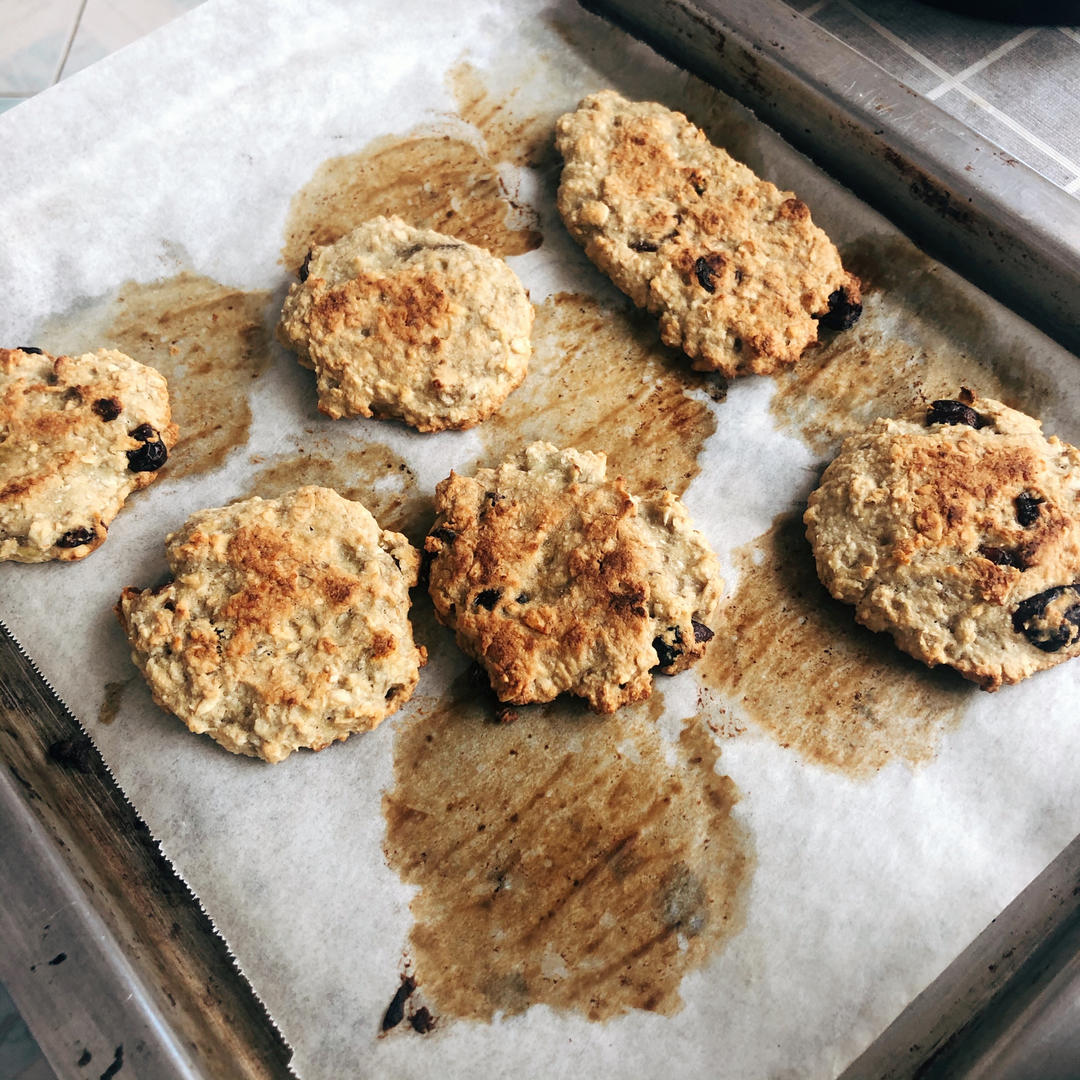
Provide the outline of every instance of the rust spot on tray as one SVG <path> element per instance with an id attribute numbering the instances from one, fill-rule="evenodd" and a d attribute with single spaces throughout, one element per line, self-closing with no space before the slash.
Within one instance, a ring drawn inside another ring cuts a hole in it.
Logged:
<path id="1" fill-rule="evenodd" d="M 282 254 L 287 268 L 296 272 L 312 246 L 331 243 L 374 216 L 396 214 L 414 226 L 432 228 L 488 249 L 500 256 L 523 254 L 540 246 L 543 238 L 535 228 L 535 215 L 514 204 L 501 180 L 495 163 L 486 151 L 455 135 L 417 132 L 402 136 L 386 136 L 375 139 L 359 152 L 325 161 L 292 200 Z"/>
<path id="2" fill-rule="evenodd" d="M 903 239 L 872 239 L 848 247 L 843 254 L 845 264 L 861 277 L 865 288 L 863 317 L 854 328 L 834 335 L 825 333 L 821 344 L 806 351 L 796 367 L 778 376 L 772 411 L 782 422 L 796 429 L 811 448 L 822 455 L 835 454 L 844 438 L 864 429 L 878 417 L 898 415 L 916 403 L 955 397 L 961 385 L 1037 416 L 1052 393 L 1048 381 L 1017 358 L 1015 343 L 998 341 L 980 305 L 963 290 L 945 282 L 941 266 Z"/>
<path id="3" fill-rule="evenodd" d="M 395 451 L 382 444 L 351 441 L 343 447 L 339 441 L 314 439 L 295 452 L 251 460 L 261 466 L 250 481 L 244 497 L 256 495 L 266 498 L 276 498 L 293 489 L 306 485 L 330 487 L 346 498 L 361 502 L 374 516 L 382 528 L 403 532 L 416 542 L 421 541 L 433 516 L 432 497 L 417 490 L 415 473 Z"/>
<path id="4" fill-rule="evenodd" d="M 698 669 L 706 687 L 720 692 L 735 714 L 745 717 L 809 761 L 864 779 L 895 758 L 914 766 L 932 758 L 944 733 L 958 724 L 974 690 L 949 668 L 931 670 L 897 650 L 888 634 L 875 634 L 856 624 L 852 609 L 832 599 L 817 579 L 814 560 L 799 515 L 779 517 L 768 532 L 736 552 L 740 574 L 737 591 L 722 611 L 715 638 Z"/>
<path id="5" fill-rule="evenodd" d="M 168 477 L 174 479 L 220 466 L 232 449 L 246 444 L 252 419 L 248 398 L 254 380 L 268 367 L 270 339 L 263 319 L 271 296 L 268 292 L 239 290 L 186 271 L 173 277 L 149 283 L 126 282 L 116 293 L 47 323 L 40 336 L 52 351 L 83 352 L 102 347 L 114 347 L 161 372 L 168 381 L 172 413 L 181 437 L 169 456 Z"/>
<path id="6" fill-rule="evenodd" d="M 496 415 L 477 429 L 486 446 L 485 463 L 495 465 L 532 441 L 545 440 L 559 446 L 606 452 L 610 474 L 625 475 L 633 492 L 664 486 L 681 495 L 700 470 L 696 460 L 707 438 L 715 431 L 715 420 L 708 404 L 686 393 L 695 387 L 720 395 L 724 387 L 715 377 L 689 372 L 680 354 L 660 344 L 654 320 L 619 301 L 609 307 L 585 295 L 559 293 L 539 305 L 532 336 L 533 352 L 528 378 Z"/>
<path id="7" fill-rule="evenodd" d="M 487 1020 L 543 1003 L 602 1021 L 634 1008 L 669 1014 L 680 1008 L 679 984 L 685 973 L 703 965 L 740 928 L 753 861 L 747 834 L 731 814 L 738 797 L 732 780 L 715 772 L 718 753 L 708 732 L 692 721 L 676 747 L 678 763 L 669 766 L 656 720 L 663 705 L 658 692 L 646 703 L 601 719 L 572 704 L 520 708 L 514 724 L 489 723 L 493 701 L 470 687 L 467 676 L 459 677 L 441 707 L 399 726 L 394 740 L 395 785 L 384 801 L 387 858 L 404 880 L 421 888 L 411 906 L 416 921 L 410 939 L 417 980 L 442 1015 Z"/>

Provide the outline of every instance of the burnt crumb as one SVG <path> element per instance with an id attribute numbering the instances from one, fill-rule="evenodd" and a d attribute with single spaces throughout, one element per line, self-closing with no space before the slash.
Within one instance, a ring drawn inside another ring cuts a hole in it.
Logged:
<path id="1" fill-rule="evenodd" d="M 92 1054 L 88 1049 L 84 1049 L 76 1063 L 78 1067 L 84 1067 L 89 1064 L 92 1059 Z"/>
<path id="2" fill-rule="evenodd" d="M 123 1065 L 123 1044 L 117 1046 L 114 1052 L 114 1059 L 101 1075 L 100 1080 L 112 1080 L 120 1071 Z"/>
<path id="3" fill-rule="evenodd" d="M 416 988 L 415 980 L 410 976 L 406 975 L 401 978 L 401 983 L 387 1008 L 381 1023 L 381 1030 L 385 1032 L 397 1026 L 405 1018 L 405 1004 Z"/>
<path id="4" fill-rule="evenodd" d="M 975 398 L 973 391 L 967 387 L 961 387 L 957 396 L 960 401 L 968 405 L 973 405 Z"/>
<path id="5" fill-rule="evenodd" d="M 863 308 L 861 303 L 852 301 L 846 290 L 840 289 L 830 294 L 828 301 L 828 311 L 820 316 L 816 316 L 821 324 L 831 330 L 840 331 L 849 329 L 855 325 L 861 316 Z"/>
<path id="6" fill-rule="evenodd" d="M 1034 524 L 1039 518 L 1041 511 L 1041 506 L 1046 499 L 1038 495 L 1025 491 L 1014 499 L 1016 519 L 1021 526 L 1028 527 Z"/>
<path id="7" fill-rule="evenodd" d="M 494 715 L 494 723 L 502 725 L 514 723 L 518 720 L 518 714 L 514 709 L 508 706 L 500 706 L 496 711 Z"/>
<path id="8" fill-rule="evenodd" d="M 409 1016 L 409 1022 L 414 1031 L 420 1034 L 425 1034 L 431 1031 L 436 1025 L 436 1019 L 426 1007 L 422 1006 Z"/>
<path id="9" fill-rule="evenodd" d="M 458 534 L 453 530 L 444 526 L 440 526 L 432 531 L 431 536 L 447 544 L 452 543 L 457 539 Z"/>
<path id="10" fill-rule="evenodd" d="M 135 449 L 127 451 L 128 463 L 128 470 L 135 472 L 144 472 L 155 471 L 164 466 L 168 458 L 168 450 L 164 443 L 157 438 L 154 431 L 155 441 L 147 441 Z M 133 437 L 140 437 L 133 432 Z M 150 425 L 143 425 L 147 429 Z"/>
<path id="11" fill-rule="evenodd" d="M 313 249 L 309 249 L 302 263 L 297 272 L 297 275 L 301 283 L 305 282 L 309 275 L 310 264 L 313 254 Z"/>
<path id="12" fill-rule="evenodd" d="M 61 952 L 48 961 L 49 966 L 57 966 L 63 963 L 67 958 L 67 953 Z"/>
<path id="13" fill-rule="evenodd" d="M 474 599 L 474 606 L 482 607 L 491 612 L 496 605 L 501 595 L 501 589 L 493 588 L 489 588 L 479 592 Z"/>
<path id="14" fill-rule="evenodd" d="M 940 399 L 933 401 L 927 413 L 927 424 L 966 425 L 978 429 L 985 425 L 985 419 L 975 410 L 963 402 L 955 399 Z"/>
<path id="15" fill-rule="evenodd" d="M 658 245 L 652 241 L 642 239 L 633 241 L 629 245 L 632 250 L 639 253 L 654 253 L 658 251 Z"/>
<path id="16" fill-rule="evenodd" d="M 25 354 L 36 355 L 44 355 L 44 350 L 38 347 L 30 346 L 17 346 L 18 350 Z"/>
<path id="17" fill-rule="evenodd" d="M 81 733 L 52 743 L 48 748 L 48 755 L 53 761 L 62 766 L 73 769 L 82 773 L 90 773 L 92 763 L 92 749 L 90 739 Z"/>
<path id="18" fill-rule="evenodd" d="M 99 398 L 92 405 L 93 412 L 104 422 L 109 422 L 117 418 L 122 410 L 122 404 L 115 398 Z"/>
<path id="19" fill-rule="evenodd" d="M 694 639 L 696 643 L 700 643 L 709 642 L 714 637 L 714 633 L 710 628 L 696 620 L 692 619 L 691 623 L 694 633 Z"/>
<path id="20" fill-rule="evenodd" d="M 61 535 L 55 543 L 55 547 L 67 549 L 79 547 L 93 542 L 98 534 L 93 529 L 83 528 L 74 528 Z"/>
<path id="21" fill-rule="evenodd" d="M 1023 571 L 1030 567 L 1031 551 L 1027 545 L 1012 549 L 991 545 L 981 545 L 978 550 L 979 554 L 997 565 L 1014 567 Z"/>
<path id="22" fill-rule="evenodd" d="M 1012 618 L 1013 630 L 1022 633 L 1033 646 L 1045 652 L 1055 652 L 1080 640 L 1080 589 L 1075 585 L 1053 587 L 1020 602 Z M 1048 610 L 1058 599 L 1065 599 L 1067 606 L 1059 605 L 1056 611 L 1048 617 Z"/>

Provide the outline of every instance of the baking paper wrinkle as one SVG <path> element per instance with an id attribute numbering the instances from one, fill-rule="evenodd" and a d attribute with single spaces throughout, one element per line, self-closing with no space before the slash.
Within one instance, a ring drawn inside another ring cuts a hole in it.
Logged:
<path id="1" fill-rule="evenodd" d="M 425 670 L 415 702 L 374 732 L 275 767 L 232 757 L 154 707 L 142 686 L 129 688 L 114 724 L 96 722 L 106 683 L 130 678 L 133 668 L 111 609 L 123 585 L 151 585 L 162 572 L 164 536 L 196 509 L 224 503 L 249 487 L 259 467 L 250 456 L 275 453 L 309 428 L 333 445 L 364 437 L 406 460 L 421 492 L 484 449 L 477 432 L 422 437 L 395 425 L 316 419 L 292 360 L 278 350 L 254 393 L 251 439 L 215 472 L 156 484 L 129 499 L 100 551 L 78 565 L 0 566 L 0 614 L 91 734 L 118 782 L 202 903 L 296 1053 L 295 1070 L 308 1080 L 346 1076 L 465 1077 L 483 1069 L 528 1076 L 665 1077 L 672 1075 L 835 1077 L 1080 829 L 1080 792 L 1071 763 L 1080 758 L 1080 664 L 1067 664 L 995 695 L 978 695 L 929 761 L 913 769 L 894 761 L 863 780 L 810 763 L 754 726 L 721 741 L 720 766 L 742 794 L 735 814 L 752 839 L 757 858 L 743 930 L 679 988 L 685 1006 L 670 1018 L 639 1010 L 597 1025 L 576 1011 L 538 1007 L 487 1025 L 444 1018 L 432 1034 L 376 1038 L 404 961 L 413 893 L 385 863 L 382 794 L 392 783 L 393 734 L 456 676 L 461 660 L 440 659 Z M 290 199 L 321 162 L 454 111 L 446 75 L 464 59 L 497 86 L 525 67 L 531 101 L 546 101 L 552 117 L 603 86 L 702 114 L 754 167 L 804 199 L 841 247 L 892 238 L 893 229 L 737 108 L 569 2 L 443 5 L 395 2 L 212 0 L 187 18 L 1 118 L 9 152 L 0 163 L 0 275 L 8 289 L 0 323 L 3 344 L 31 343 L 39 322 L 128 281 L 162 277 L 162 253 L 186 252 L 185 269 L 240 288 L 282 290 L 288 279 L 279 259 Z M 717 420 L 685 499 L 738 586 L 733 550 L 764 533 L 777 514 L 794 511 L 822 457 L 769 410 L 774 383 L 745 379 L 710 407 Z M 1013 356 L 1053 387 L 1041 410 L 1047 431 L 1080 440 L 1080 390 L 1074 358 L 973 289 L 954 285 L 974 305 L 965 327 L 971 350 Z M 520 171 L 520 199 L 540 215 L 543 246 L 511 262 L 538 303 L 558 291 L 584 293 L 611 305 L 617 297 L 559 226 L 552 204 L 556 173 Z M 738 702 L 716 699 L 721 732 L 739 730 Z M 919 311 L 897 310 L 894 326 L 918 345 Z"/>

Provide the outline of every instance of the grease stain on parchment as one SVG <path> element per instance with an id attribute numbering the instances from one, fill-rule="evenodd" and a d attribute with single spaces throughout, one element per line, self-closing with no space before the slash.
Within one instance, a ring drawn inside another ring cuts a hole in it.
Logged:
<path id="1" fill-rule="evenodd" d="M 794 428 L 814 451 L 823 455 L 836 453 L 843 438 L 863 430 L 878 417 L 898 415 L 914 405 L 940 398 L 955 398 L 962 386 L 1038 417 L 1052 390 L 1045 377 L 1018 363 L 1016 357 L 987 331 L 984 313 L 963 291 L 944 282 L 940 265 L 903 239 L 873 239 L 851 245 L 843 251 L 844 264 L 860 276 L 865 288 L 863 317 L 852 329 L 838 333 L 822 332 L 822 343 L 807 350 L 795 367 L 777 377 L 777 390 L 770 407 L 781 423 Z"/>
<path id="2" fill-rule="evenodd" d="M 855 622 L 852 608 L 833 599 L 817 579 L 814 560 L 799 515 L 782 515 L 767 532 L 736 552 L 739 575 L 737 591 L 721 610 L 716 635 L 698 669 L 705 686 L 719 692 L 730 707 L 810 762 L 864 779 L 894 759 L 914 766 L 932 759 L 944 734 L 959 723 L 974 690 L 947 667 L 931 670 L 898 650 L 887 634 L 870 632 Z"/>
<path id="3" fill-rule="evenodd" d="M 532 335 L 533 354 L 526 383 L 508 399 L 500 411 L 477 429 L 485 445 L 484 464 L 496 465 L 533 441 L 544 440 L 559 446 L 607 453 L 609 475 L 623 475 L 635 493 L 664 486 L 681 495 L 700 470 L 697 457 L 717 425 L 708 404 L 686 392 L 696 387 L 721 397 L 724 387 L 715 377 L 688 371 L 680 355 L 659 342 L 655 320 L 625 304 L 607 306 L 586 295 L 559 292 L 539 305 Z"/>
<path id="4" fill-rule="evenodd" d="M 243 497 L 277 498 L 298 487 L 312 485 L 332 488 L 345 498 L 361 502 L 372 514 L 382 528 L 402 532 L 415 542 L 423 537 L 434 515 L 432 496 L 418 491 L 415 473 L 395 451 L 382 444 L 353 442 L 345 448 L 313 439 L 307 448 L 297 448 L 295 452 L 251 459 L 252 463 L 261 466 L 252 478 Z"/>
<path id="5" fill-rule="evenodd" d="M 104 686 L 104 695 L 98 713 L 98 721 L 104 725 L 111 725 L 116 719 L 126 690 L 133 680 L 133 676 L 123 680 L 106 682 Z"/>
<path id="6" fill-rule="evenodd" d="M 536 228 L 536 215 L 514 203 L 492 157 L 483 149 L 456 135 L 418 130 L 405 135 L 378 137 L 358 152 L 324 161 L 291 201 L 282 253 L 286 267 L 296 272 L 312 246 L 330 244 L 369 219 L 381 215 L 397 215 L 413 226 L 431 228 L 488 249 L 498 256 L 523 254 L 540 246 L 543 238 Z"/>
<path id="7" fill-rule="evenodd" d="M 232 288 L 190 271 L 151 283 L 128 282 L 106 298 L 49 321 L 40 334 L 41 344 L 51 351 L 84 352 L 103 347 L 116 348 L 163 374 L 168 382 L 172 416 L 179 429 L 179 439 L 162 474 L 174 479 L 218 467 L 233 448 L 247 444 L 252 416 L 248 400 L 253 382 L 270 364 L 270 337 L 263 320 L 271 293 Z"/>
<path id="8" fill-rule="evenodd" d="M 410 907 L 416 920 L 409 939 L 416 980 L 441 1016 L 487 1020 L 543 1003 L 603 1020 L 635 1008 L 671 1014 L 680 1008 L 679 985 L 684 974 L 705 964 L 741 927 L 754 860 L 749 837 L 731 812 L 739 797 L 732 780 L 715 772 L 718 753 L 706 729 L 691 720 L 675 748 L 678 763 L 669 766 L 656 720 L 662 710 L 662 696 L 602 719 L 571 702 L 516 709 L 510 723 L 491 723 L 491 708 L 461 676 L 435 711 L 398 726 L 394 743 L 395 783 L 384 799 L 387 860 L 406 882 L 420 887 Z"/>

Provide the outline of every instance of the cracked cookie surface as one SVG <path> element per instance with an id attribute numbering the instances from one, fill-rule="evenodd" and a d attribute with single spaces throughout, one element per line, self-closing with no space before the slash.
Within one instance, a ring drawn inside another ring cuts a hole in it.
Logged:
<path id="1" fill-rule="evenodd" d="M 194 514 L 181 529 L 167 538 L 167 556 L 174 580 L 156 590 L 125 589 L 116 610 L 131 643 L 133 659 L 146 678 L 156 702 L 179 717 L 193 732 L 208 734 L 228 750 L 277 763 L 302 746 L 318 750 L 355 732 L 372 729 L 411 697 L 426 653 L 414 644 L 409 618 L 409 588 L 416 582 L 420 556 L 403 535 L 382 529 L 365 507 L 323 487 L 303 487 L 274 500 L 255 498 Z"/>
<path id="2" fill-rule="evenodd" d="M 658 315 L 663 342 L 684 349 L 698 370 L 718 370 L 728 377 L 745 373 L 768 374 L 793 364 L 818 335 L 818 321 L 839 330 L 851 326 L 862 311 L 858 280 L 844 270 L 836 247 L 812 221 L 807 206 L 791 192 L 779 190 L 710 142 L 684 115 L 653 102 L 630 102 L 611 90 L 586 97 L 576 111 L 562 116 L 556 124 L 556 144 L 565 162 L 558 194 L 558 209 L 569 230 L 590 257 L 636 305 Z"/>
<path id="3" fill-rule="evenodd" d="M 854 605 L 857 620 L 875 631 L 889 631 L 900 648 L 929 665 L 947 664 L 988 690 L 996 689 L 1080 654 L 1080 450 L 1043 434 L 1039 421 L 994 401 L 963 393 L 956 399 L 936 401 L 898 419 L 878 419 L 865 433 L 849 437 L 810 498 L 804 520 L 821 579 L 834 597 Z"/>
<path id="4" fill-rule="evenodd" d="M 277 331 L 281 341 L 296 352 L 301 363 L 316 370 L 320 411 L 335 419 L 348 416 L 399 418 L 422 431 L 469 428 L 493 413 L 525 377 L 531 350 L 529 339 L 534 313 L 525 290 L 507 264 L 481 248 L 428 229 L 417 229 L 394 217 L 371 220 L 333 244 L 313 249 L 301 272 L 302 282 L 291 285 Z"/>
<path id="5" fill-rule="evenodd" d="M 55 358 L 39 349 L 0 349 L 0 559 L 22 562 L 69 561 L 84 558 L 104 542 L 109 526 L 130 493 L 151 483 L 177 441 L 177 429 L 171 420 L 167 383 L 162 374 L 113 349 Z"/>
<path id="6" fill-rule="evenodd" d="M 453 474 L 436 487 L 436 521 L 425 543 L 431 557 L 430 590 L 439 620 L 455 629 L 459 645 L 485 668 L 499 700 L 514 704 L 548 701 L 564 691 L 585 698 L 596 711 L 607 712 L 651 694 L 653 668 L 672 675 L 700 657 L 713 634 L 708 625 L 722 590 L 718 561 L 681 502 L 667 490 L 634 497 L 621 478 L 607 479 L 605 456 L 536 443 L 496 469 L 480 469 L 473 478 Z"/>

